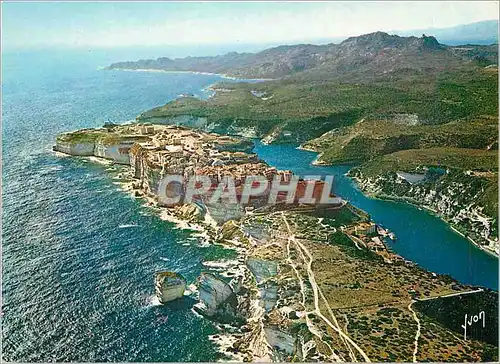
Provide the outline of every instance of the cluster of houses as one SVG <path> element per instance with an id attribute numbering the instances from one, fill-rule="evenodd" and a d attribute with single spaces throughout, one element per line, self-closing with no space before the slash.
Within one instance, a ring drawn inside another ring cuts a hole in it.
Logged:
<path id="1" fill-rule="evenodd" d="M 287 170 L 283 171 L 269 166 L 260 160 L 256 154 L 246 152 L 247 147 L 243 143 L 239 151 L 239 140 L 232 137 L 203 132 L 180 126 L 162 125 L 134 124 L 126 126 L 125 133 L 136 135 L 147 136 L 146 140 L 136 142 L 130 150 L 130 162 L 134 170 L 134 176 L 141 181 L 139 185 L 148 193 L 154 193 L 158 188 L 160 179 L 167 174 L 183 175 L 187 182 L 192 175 L 202 175 L 210 178 L 213 184 L 217 185 L 228 177 L 232 178 L 239 194 L 249 176 L 264 176 L 268 182 L 278 181 L 283 185 L 292 181 L 293 173 Z M 308 181 L 299 180 L 296 189 L 296 201 L 308 194 Z M 312 194 L 317 201 L 321 199 L 325 185 L 322 181 L 316 181 Z M 256 206 L 266 203 L 265 195 L 269 194 L 272 184 L 268 183 L 268 189 L 255 199 Z M 278 194 L 278 201 L 286 200 L 287 192 Z"/>
<path id="2" fill-rule="evenodd" d="M 370 221 L 368 222 L 362 222 L 357 224 L 353 226 L 351 233 L 361 239 L 366 246 L 368 248 L 375 251 L 383 251 L 388 249 L 385 244 L 379 236 L 377 226 L 374 222 Z"/>
<path id="3" fill-rule="evenodd" d="M 185 127 L 166 125 L 161 125 L 136 124 L 127 126 L 126 132 L 135 134 L 151 136 L 148 141 L 140 142 L 132 149 L 133 154 L 137 154 L 139 150 L 143 153 L 142 158 L 147 160 L 151 167 L 161 169 L 166 173 L 180 172 L 187 168 L 194 173 L 208 176 L 219 182 L 223 176 L 231 176 L 237 181 L 244 181 L 246 176 L 253 175 L 263 175 L 271 181 L 277 175 L 281 175 L 283 181 L 289 181 L 292 175 L 291 171 L 279 171 L 261 162 L 256 154 L 239 151 L 231 151 L 225 150 L 227 145 L 234 144 L 234 138 L 196 131 Z"/>

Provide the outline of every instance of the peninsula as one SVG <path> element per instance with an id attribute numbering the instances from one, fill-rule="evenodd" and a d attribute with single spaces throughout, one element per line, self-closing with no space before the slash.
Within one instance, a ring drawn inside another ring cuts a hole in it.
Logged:
<path id="1" fill-rule="evenodd" d="M 489 302 L 488 321 L 491 325 L 499 318 L 495 312 L 498 302 L 496 292 L 459 284 L 450 277 L 429 272 L 391 252 L 384 241 L 384 233 L 366 213 L 345 202 L 326 207 L 296 203 L 267 206 L 257 199 L 244 208 L 225 202 L 213 204 L 203 198 L 193 203 L 162 207 L 172 217 L 204 226 L 210 243 L 223 245 L 236 251 L 239 257 L 223 270 L 205 272 L 197 280 L 199 302 L 194 308 L 201 314 L 224 325 L 220 333 L 212 337 L 227 358 L 243 361 L 276 360 L 281 361 L 494 361 L 498 359 L 495 332 L 463 338 L 460 331 L 450 322 L 437 322 L 433 317 L 438 307 L 430 306 L 425 302 L 469 295 L 481 295 L 481 302 Z M 161 207 L 161 185 L 162 176 L 172 173 L 183 175 L 207 174 L 217 180 L 227 174 L 239 180 L 251 175 L 290 177 L 288 172 L 274 169 L 251 153 L 252 143 L 244 139 L 214 134 L 181 126 L 134 123 L 125 125 L 107 124 L 102 128 L 82 130 L 59 135 L 53 150 L 75 156 L 102 158 L 126 167 L 121 177 L 126 183 L 126 190 Z M 186 283 L 183 278 L 169 273 L 157 275 L 155 285 L 162 303 L 181 297 Z M 161 286 L 168 278 L 176 284 L 170 289 Z M 455 308 L 455 313 L 470 309 L 470 305 Z"/>
<path id="2" fill-rule="evenodd" d="M 404 37 L 378 32 L 347 39 L 340 44 L 280 46 L 254 54 L 230 54 L 214 57 L 194 57 L 172 60 L 165 58 L 111 64 L 107 69 L 148 69 L 217 72 L 239 77 L 275 78 L 269 81 L 254 83 L 222 82 L 211 86 L 215 94 L 207 100 L 183 97 L 143 113 L 136 118 L 140 122 L 185 124 L 206 131 L 257 138 L 266 143 L 300 143 L 303 148 L 319 152 L 318 164 L 357 164 L 350 174 L 358 181 L 362 190 L 373 196 L 402 200 L 422 206 L 434 212 L 479 247 L 495 255 L 499 254 L 498 231 L 498 45 L 445 46 L 432 36 Z"/>
<path id="3" fill-rule="evenodd" d="M 386 243 L 387 232 L 361 210 L 340 199 L 329 205 L 301 203 L 309 181 L 299 180 L 302 195 L 267 205 L 259 195 L 245 205 L 227 200 L 214 203 L 211 198 L 200 197 L 187 203 L 165 204 L 163 179 L 168 175 L 208 176 L 210 183 L 218 184 L 230 177 L 240 198 L 249 175 L 288 183 L 294 179 L 292 172 L 276 170 L 253 154 L 251 138 L 259 138 L 265 143 L 294 143 L 319 153 L 317 164 L 349 163 L 355 165 L 349 173 L 366 193 L 383 198 L 396 198 L 430 208 L 485 250 L 498 253 L 497 213 L 498 46 L 445 46 L 432 36 L 402 37 L 380 32 L 349 38 L 340 44 L 282 46 L 254 54 L 231 53 L 224 56 L 147 60 L 111 64 L 107 69 L 209 72 L 249 78 L 273 78 L 262 83 L 223 82 L 212 85 L 213 95 L 206 101 L 187 95 L 140 114 L 135 123 L 123 125 L 108 124 L 101 128 L 76 131 L 58 136 L 54 150 L 75 156 L 97 156 L 125 166 L 125 188 L 139 198 L 145 198 L 176 219 L 203 225 L 209 242 L 236 250 L 238 258 L 222 269 L 205 271 L 199 278 L 196 311 L 222 325 L 220 333 L 212 337 L 228 358 L 243 361 L 498 361 L 498 294 L 490 290 L 460 284 L 452 278 L 427 271 L 391 252 Z M 184 278 L 168 272 L 157 275 L 156 288 L 164 303 L 184 293 Z M 485 329 L 471 327 L 465 333 L 461 325 L 472 309 L 485 316 Z M 314 186 L 324 191 L 325 181 L 314 181 Z M 182 191 L 183 182 L 166 194 Z M 170 279 L 172 287 L 161 286 Z M 448 315 L 437 314 L 452 308 Z"/>

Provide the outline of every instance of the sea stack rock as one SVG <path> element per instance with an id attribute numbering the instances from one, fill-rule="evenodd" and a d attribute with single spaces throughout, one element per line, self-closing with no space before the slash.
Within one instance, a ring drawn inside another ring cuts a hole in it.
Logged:
<path id="1" fill-rule="evenodd" d="M 235 318 L 237 309 L 238 301 L 236 295 L 230 285 L 220 278 L 210 273 L 202 273 L 198 279 L 199 295 L 201 305 L 196 308 L 200 313 L 209 316 L 216 316 L 223 322 L 230 321 Z"/>
<path id="2" fill-rule="evenodd" d="M 180 274 L 173 272 L 167 272 L 162 272 L 156 273 L 155 278 L 155 288 L 156 294 L 160 302 L 163 304 L 176 299 L 182 297 L 186 288 L 186 280 Z"/>

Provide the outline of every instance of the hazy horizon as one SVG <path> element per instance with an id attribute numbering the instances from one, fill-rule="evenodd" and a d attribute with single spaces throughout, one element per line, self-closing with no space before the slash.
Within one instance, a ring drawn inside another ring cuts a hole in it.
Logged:
<path id="1" fill-rule="evenodd" d="M 142 59 L 155 59 L 161 57 L 175 58 L 212 56 L 223 55 L 233 52 L 242 53 L 256 53 L 267 49 L 284 45 L 309 44 L 322 45 L 332 43 L 339 43 L 348 38 L 347 36 L 327 39 L 316 39 L 302 42 L 246 43 L 213 44 L 197 45 L 192 44 L 182 45 L 156 45 L 109 47 L 100 47 L 82 46 L 68 47 L 62 46 L 22 48 L 12 48 L 2 49 L 4 55 L 42 52 L 59 53 L 63 54 L 69 51 L 74 54 L 79 54 L 83 55 L 91 52 L 95 54 L 100 54 L 103 61 L 98 66 L 105 67 L 110 63 L 129 60 L 132 61 Z M 498 43 L 498 33 L 495 37 L 470 39 L 459 38 L 445 39 L 439 36 L 436 37 L 440 43 L 448 45 L 471 44 L 481 44 L 481 45 Z M 423 34 L 435 36 L 431 29 L 425 30 L 403 31 L 388 31 L 387 33 L 402 36 L 420 36 Z M 498 20 L 494 20 L 497 28 Z M 478 23 L 471 24 L 478 24 L 491 21 L 485 21 Z M 453 28 L 444 28 L 446 30 Z"/>
<path id="2" fill-rule="evenodd" d="M 498 2 L 467 2 L 347 2 L 275 3 L 180 3 L 176 2 L 160 3 L 2 3 L 2 50 L 13 51 L 32 49 L 75 49 L 164 48 L 177 49 L 178 53 L 169 56 L 204 55 L 214 55 L 224 51 L 253 52 L 277 45 L 304 43 L 322 44 L 339 42 L 348 37 L 379 31 L 404 35 L 424 29 L 435 30 L 490 20 L 498 20 Z M 203 49 L 205 53 L 185 54 L 187 49 L 198 48 Z"/>

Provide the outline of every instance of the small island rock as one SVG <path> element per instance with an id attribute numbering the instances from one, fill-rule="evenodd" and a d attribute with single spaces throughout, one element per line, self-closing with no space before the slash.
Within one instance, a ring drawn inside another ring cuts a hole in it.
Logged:
<path id="1" fill-rule="evenodd" d="M 168 302 L 182 297 L 186 288 L 186 281 L 179 273 L 164 271 L 166 272 L 162 272 L 156 273 L 155 278 L 155 288 L 156 294 L 160 302 L 164 304 Z"/>

